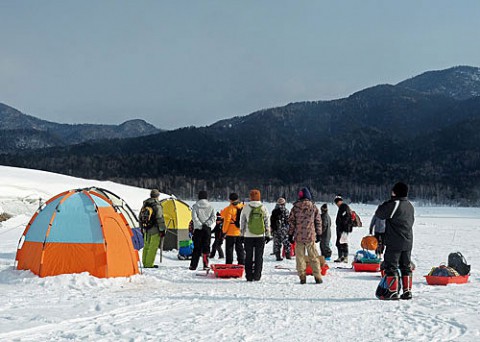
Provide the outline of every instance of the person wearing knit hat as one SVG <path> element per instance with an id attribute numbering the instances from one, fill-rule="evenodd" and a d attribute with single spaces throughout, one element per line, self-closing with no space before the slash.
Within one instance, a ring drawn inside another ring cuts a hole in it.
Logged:
<path id="1" fill-rule="evenodd" d="M 142 253 L 142 262 L 144 268 L 156 268 L 159 266 L 154 264 L 155 258 L 160 244 L 165 235 L 166 227 L 163 214 L 163 210 L 159 200 L 160 192 L 158 189 L 152 189 L 150 193 L 150 198 L 144 201 L 139 216 L 141 225 L 144 232 L 144 245 Z"/>
<path id="2" fill-rule="evenodd" d="M 222 249 L 223 239 L 224 239 L 222 230 L 223 224 L 223 219 L 220 214 L 218 211 L 216 214 L 216 222 L 214 229 L 213 228 L 212 232 L 214 235 L 214 241 L 212 245 L 210 255 L 210 259 L 213 259 L 218 251 L 219 259 L 223 259 L 224 257 L 224 253 Z"/>
<path id="3" fill-rule="evenodd" d="M 242 202 L 239 201 L 239 195 L 234 192 L 229 195 L 230 204 L 222 210 L 220 214 L 223 220 L 222 232 L 225 239 L 226 246 L 225 249 L 225 260 L 226 264 L 233 264 L 234 249 L 236 254 L 238 264 L 243 265 L 245 261 L 245 253 L 240 230 L 240 216 L 244 206 Z"/>
<path id="4" fill-rule="evenodd" d="M 320 248 L 321 254 L 325 259 L 326 261 L 330 261 L 331 255 L 332 255 L 332 251 L 330 247 L 331 237 L 331 219 L 328 213 L 328 207 L 326 203 L 321 206 L 322 232 L 320 243 Z"/>
<path id="5" fill-rule="evenodd" d="M 240 222 L 241 236 L 244 237 L 244 243 L 246 255 L 245 260 L 245 273 L 247 281 L 258 281 L 261 279 L 263 266 L 263 257 L 265 244 L 270 241 L 270 228 L 269 213 L 267 209 L 261 202 L 261 194 L 259 190 L 255 189 L 250 191 L 250 202 L 243 209 L 241 213 Z"/>
<path id="6" fill-rule="evenodd" d="M 322 226 L 320 213 L 316 205 L 312 200 L 312 196 L 308 188 L 302 188 L 298 193 L 299 200 L 295 202 L 289 216 L 289 229 L 288 233 L 291 244 L 295 241 L 295 251 L 297 271 L 301 284 L 306 284 L 306 258 L 311 266 L 316 283 L 319 284 L 323 282 L 321 275 L 319 256 L 316 246 L 316 242 L 319 242 L 322 232 Z"/>
<path id="7" fill-rule="evenodd" d="M 281 196 L 277 201 L 275 208 L 272 212 L 270 219 L 271 232 L 273 236 L 274 247 L 273 248 L 274 254 L 276 257 L 276 261 L 282 261 L 281 253 L 282 245 L 285 252 L 285 256 L 287 259 L 291 259 L 291 245 L 288 239 L 288 231 L 289 227 L 288 223 L 289 211 L 286 207 L 286 200 Z"/>
<path id="8" fill-rule="evenodd" d="M 204 270 L 209 268 L 209 260 L 211 236 L 211 229 L 215 221 L 216 217 L 214 208 L 209 202 L 207 198 L 207 193 L 204 189 L 198 192 L 198 200 L 192 207 L 192 218 L 194 231 L 192 239 L 194 246 L 192 257 L 189 269 L 192 270 L 196 270 L 198 266 L 200 255 L 202 255 L 203 265 Z"/>
<path id="9" fill-rule="evenodd" d="M 333 261 L 337 263 L 340 262 L 348 263 L 348 236 L 352 231 L 353 227 L 353 223 L 351 218 L 352 214 L 350 207 L 345 203 L 341 195 L 337 195 L 334 200 L 334 202 L 338 208 L 336 219 L 336 245 L 338 252 L 338 258 Z"/>
<path id="10" fill-rule="evenodd" d="M 409 187 L 403 182 L 398 182 L 393 186 L 391 194 L 391 199 L 380 205 L 375 212 L 375 216 L 382 220 L 385 220 L 385 242 L 386 248 L 384 256 L 384 263 L 385 275 L 378 287 L 376 293 L 376 297 L 382 300 L 394 300 L 403 299 L 408 300 L 412 298 L 412 282 L 411 257 L 413 241 L 414 208 L 411 202 L 407 199 Z M 401 285 L 403 292 L 401 296 L 399 294 L 400 283 L 399 270 L 401 275 Z"/>

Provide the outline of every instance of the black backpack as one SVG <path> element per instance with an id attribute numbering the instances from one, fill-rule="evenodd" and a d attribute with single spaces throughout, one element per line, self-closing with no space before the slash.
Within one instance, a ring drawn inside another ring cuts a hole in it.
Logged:
<path id="1" fill-rule="evenodd" d="M 448 266 L 454 269 L 461 275 L 468 275 L 470 272 L 471 266 L 467 264 L 467 262 L 464 256 L 459 252 L 454 252 L 456 253 L 450 253 L 448 257 Z"/>
<path id="2" fill-rule="evenodd" d="M 234 222 L 235 226 L 239 228 L 240 228 L 240 221 L 241 213 L 243 209 L 243 207 L 241 208 L 237 208 L 237 211 L 236 216 Z"/>
<path id="3" fill-rule="evenodd" d="M 139 216 L 139 221 L 141 226 L 144 230 L 148 230 L 154 226 L 154 211 L 153 207 L 149 206 L 143 206 L 141 210 Z"/>

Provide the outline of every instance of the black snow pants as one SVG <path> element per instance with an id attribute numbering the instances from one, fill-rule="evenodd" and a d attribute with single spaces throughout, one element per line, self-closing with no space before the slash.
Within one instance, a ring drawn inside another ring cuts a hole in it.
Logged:
<path id="1" fill-rule="evenodd" d="M 193 268 L 197 268 L 201 254 L 209 254 L 210 252 L 211 232 L 211 228 L 203 228 L 201 229 L 194 229 L 193 238 L 192 238 L 194 246 L 192 257 L 190 265 Z"/>
<path id="2" fill-rule="evenodd" d="M 388 247 L 388 244 L 384 255 L 384 267 L 386 276 L 393 276 L 397 275 L 398 270 L 400 270 L 402 276 L 410 276 L 412 272 L 411 269 L 411 250 L 406 250 L 402 251 L 398 250 L 394 250 Z"/>
<path id="3" fill-rule="evenodd" d="M 245 265 L 245 272 L 247 281 L 257 280 L 256 281 L 261 279 L 262 272 L 263 266 L 263 256 L 265 244 L 265 237 L 251 238 L 247 237 L 245 240 L 245 250 L 246 254 Z"/>
<path id="4" fill-rule="evenodd" d="M 244 265 L 245 261 L 245 253 L 244 249 L 243 242 L 242 243 L 243 238 L 239 236 L 227 236 L 226 239 L 226 261 L 225 259 L 226 264 L 233 264 L 233 251 L 235 247 L 235 249 L 237 257 L 237 263 L 241 265 Z"/>

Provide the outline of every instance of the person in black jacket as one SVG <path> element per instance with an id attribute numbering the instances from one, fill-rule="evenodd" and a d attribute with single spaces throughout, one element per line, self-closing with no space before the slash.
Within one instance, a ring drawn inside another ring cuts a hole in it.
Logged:
<path id="1" fill-rule="evenodd" d="M 348 242 L 340 242 L 342 234 L 348 234 L 352 232 L 353 225 L 351 211 L 350 207 L 344 202 L 341 195 L 337 195 L 334 201 L 338 208 L 336 219 L 336 246 L 338 250 L 338 258 L 333 262 L 341 262 L 348 263 Z"/>
<path id="2" fill-rule="evenodd" d="M 222 230 L 223 224 L 223 219 L 219 212 L 217 212 L 216 215 L 216 223 L 214 229 L 213 228 L 212 232 L 214 235 L 214 241 L 211 250 L 209 258 L 212 259 L 215 257 L 216 252 L 218 252 L 219 258 L 219 259 L 223 259 L 224 257 L 224 253 L 222 247 L 224 237 L 223 234 Z"/>
<path id="3" fill-rule="evenodd" d="M 376 294 L 377 298 L 384 300 L 393 299 L 411 299 L 412 295 L 411 291 L 412 285 L 411 258 L 411 254 L 413 243 L 414 206 L 407 199 L 408 193 L 408 186 L 401 182 L 395 184 L 392 190 L 392 196 L 390 200 L 385 202 L 378 207 L 375 214 L 379 219 L 386 220 L 385 239 L 386 250 L 384 256 L 384 261 L 385 277 L 380 284 Z M 399 298 L 399 270 L 401 275 L 403 293 Z"/>
<path id="4" fill-rule="evenodd" d="M 322 231 L 321 239 L 320 244 L 321 255 L 325 257 L 325 260 L 329 261 L 331 257 L 332 253 L 330 248 L 331 232 L 331 219 L 328 213 L 328 207 L 326 203 L 321 206 Z"/>

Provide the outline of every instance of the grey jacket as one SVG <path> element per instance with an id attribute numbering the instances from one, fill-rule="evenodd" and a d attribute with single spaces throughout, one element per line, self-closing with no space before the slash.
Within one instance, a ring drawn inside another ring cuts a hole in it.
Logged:
<path id="1" fill-rule="evenodd" d="M 268 210 L 266 208 L 260 201 L 251 201 L 243 207 L 240 218 L 240 223 L 241 235 L 245 237 L 261 237 L 263 236 L 270 237 L 270 222 Z M 264 224 L 265 226 L 265 233 L 261 235 L 257 235 L 250 232 L 248 228 L 248 222 L 252 208 L 253 207 L 259 207 L 262 206 Z"/>
<path id="2" fill-rule="evenodd" d="M 215 210 L 208 200 L 202 199 L 196 202 L 192 207 L 192 218 L 194 229 L 202 229 L 202 225 L 204 224 L 210 227 L 210 228 L 214 225 L 216 218 Z"/>
<path id="3" fill-rule="evenodd" d="M 153 208 L 155 217 L 155 223 L 153 227 L 149 229 L 148 228 L 147 234 L 151 235 L 155 235 L 166 230 L 166 225 L 164 220 L 163 209 L 161 205 L 159 200 L 154 198 L 149 198 L 143 202 L 143 207 L 148 206 Z"/>
<path id="4" fill-rule="evenodd" d="M 377 234 L 385 233 L 385 220 L 383 220 L 374 215 L 372 218 L 370 225 L 369 232 L 370 234 L 379 233 Z"/>

